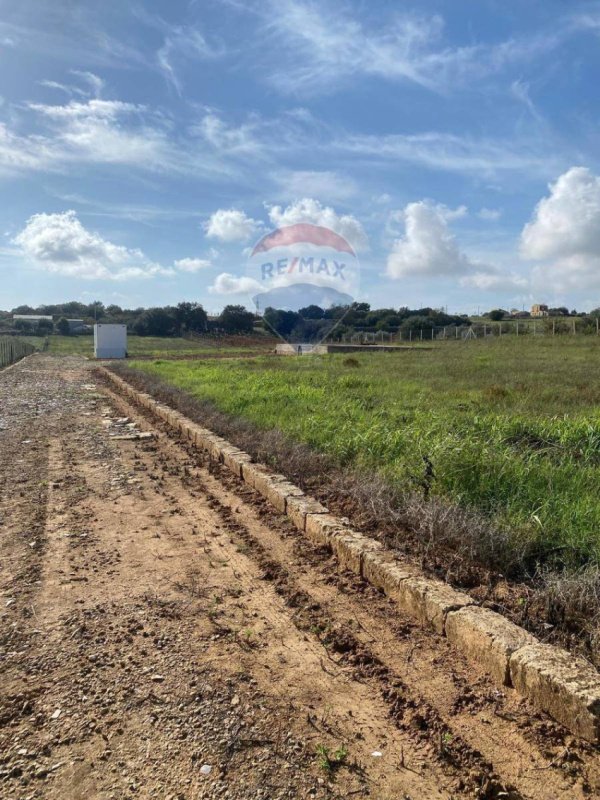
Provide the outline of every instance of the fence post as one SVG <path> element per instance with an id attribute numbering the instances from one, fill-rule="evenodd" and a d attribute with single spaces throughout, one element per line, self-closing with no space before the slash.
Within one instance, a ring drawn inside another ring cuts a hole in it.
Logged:
<path id="1" fill-rule="evenodd" d="M 573 331 L 574 336 L 576 333 L 576 321 L 574 317 L 572 323 Z"/>
<path id="2" fill-rule="evenodd" d="M 553 320 L 552 327 L 552 334 L 554 337 L 555 333 L 555 320 Z"/>
<path id="3" fill-rule="evenodd" d="M 536 322 L 534 319 L 533 324 L 533 334 L 535 337 L 536 333 Z"/>
<path id="4" fill-rule="evenodd" d="M 420 339 L 422 342 L 423 336 L 423 330 L 421 327 L 420 332 Z"/>

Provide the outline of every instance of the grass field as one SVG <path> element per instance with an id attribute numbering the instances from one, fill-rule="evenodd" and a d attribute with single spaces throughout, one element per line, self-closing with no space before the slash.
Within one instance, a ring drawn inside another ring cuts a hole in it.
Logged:
<path id="1" fill-rule="evenodd" d="M 129 334 L 127 342 L 129 356 L 149 356 L 158 358 L 168 356 L 190 356 L 216 352 L 225 350 L 232 353 L 242 353 L 249 348 L 242 345 L 236 346 L 228 342 L 219 345 L 217 340 L 210 340 L 197 342 L 182 338 L 170 337 L 143 337 Z M 73 354 L 93 357 L 93 335 L 69 336 L 51 335 L 48 339 L 49 347 L 48 352 L 59 355 L 68 355 Z M 29 341 L 39 348 L 43 346 L 44 339 L 40 337 L 26 337 L 25 341 Z"/>
<path id="2" fill-rule="evenodd" d="M 248 419 L 263 428 L 277 428 L 344 463 L 378 471 L 405 490 L 425 490 L 478 510 L 510 530 L 516 541 L 526 539 L 527 550 L 545 559 L 573 565 L 600 560 L 600 342 L 595 338 L 475 341 L 441 344 L 429 351 L 343 356 L 261 358 L 223 362 L 133 362 L 134 366 L 151 373 L 200 398 L 213 401 L 219 409 Z"/>

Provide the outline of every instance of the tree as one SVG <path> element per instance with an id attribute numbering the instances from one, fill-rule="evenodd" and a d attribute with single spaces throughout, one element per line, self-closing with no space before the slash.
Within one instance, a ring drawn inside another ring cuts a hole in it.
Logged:
<path id="1" fill-rule="evenodd" d="M 133 326 L 136 334 L 143 336 L 173 336 L 177 331 L 177 324 L 174 313 L 174 309 L 167 307 L 163 308 L 158 307 L 145 310 L 139 317 Z"/>
<path id="2" fill-rule="evenodd" d="M 277 333 L 286 338 L 301 320 L 299 313 L 291 311 L 271 308 L 273 307 L 268 307 L 265 311 L 263 317 L 268 326 Z"/>
<path id="3" fill-rule="evenodd" d="M 70 327 L 67 319 L 63 316 L 57 321 L 56 326 L 57 333 L 61 335 L 66 336 L 70 335 Z"/>
<path id="4" fill-rule="evenodd" d="M 226 305 L 218 319 L 219 327 L 223 328 L 227 333 L 248 334 L 253 332 L 254 320 L 255 315 L 251 312 L 247 311 L 243 305 Z"/>
<path id="5" fill-rule="evenodd" d="M 401 329 L 404 330 L 410 330 L 431 329 L 433 326 L 432 320 L 425 316 L 421 315 L 415 315 L 407 318 L 402 322 Z"/>
<path id="6" fill-rule="evenodd" d="M 54 328 L 53 323 L 51 320 L 42 319 L 37 322 L 36 331 L 37 335 L 42 336 L 46 336 L 52 333 Z"/>
<path id="7" fill-rule="evenodd" d="M 302 318 L 306 319 L 317 320 L 322 319 L 324 315 L 324 310 L 316 304 L 312 304 L 304 308 L 300 308 L 298 312 Z"/>
<path id="8" fill-rule="evenodd" d="M 381 331 L 393 332 L 399 328 L 404 320 L 397 314 L 388 312 L 378 320 L 375 326 L 376 330 Z"/>
<path id="9" fill-rule="evenodd" d="M 25 334 L 26 333 L 31 334 L 33 329 L 30 321 L 24 320 L 16 320 L 14 323 L 14 328 Z"/>
<path id="10" fill-rule="evenodd" d="M 123 314 L 123 309 L 119 306 L 115 304 L 110 304 L 105 310 L 106 315 L 110 317 L 114 317 Z"/>
<path id="11" fill-rule="evenodd" d="M 208 325 L 208 320 L 207 315 L 202 306 L 198 303 L 186 302 L 180 302 L 177 306 L 174 311 L 175 318 L 180 334 L 186 330 L 197 332 L 206 332 Z"/>
<path id="12" fill-rule="evenodd" d="M 490 320 L 495 321 L 501 321 L 506 316 L 507 312 L 502 309 L 492 309 L 487 315 Z"/>

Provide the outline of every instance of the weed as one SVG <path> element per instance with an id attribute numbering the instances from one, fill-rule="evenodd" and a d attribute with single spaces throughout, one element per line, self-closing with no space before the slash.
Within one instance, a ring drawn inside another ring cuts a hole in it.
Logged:
<path id="1" fill-rule="evenodd" d="M 326 746 L 322 744 L 318 744 L 316 748 L 316 753 L 319 767 L 330 774 L 334 773 L 342 767 L 346 762 L 348 755 L 348 751 L 345 745 L 341 745 L 332 754 Z"/>

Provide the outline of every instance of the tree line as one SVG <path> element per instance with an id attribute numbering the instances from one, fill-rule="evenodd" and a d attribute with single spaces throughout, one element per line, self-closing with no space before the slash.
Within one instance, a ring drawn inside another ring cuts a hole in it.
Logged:
<path id="1" fill-rule="evenodd" d="M 106 324 L 126 324 L 130 332 L 138 335 L 167 337 L 180 336 L 190 332 L 201 334 L 214 333 L 237 334 L 252 334 L 257 316 L 240 305 L 227 305 L 218 316 L 210 319 L 200 303 L 184 301 L 174 306 L 128 309 L 115 305 L 106 305 L 98 301 L 88 304 L 72 301 L 67 303 L 41 305 L 34 308 L 27 305 L 21 305 L 9 311 L 0 311 L 0 329 L 12 329 L 24 334 L 47 335 L 53 333 L 67 335 L 71 333 L 68 319 L 81 319 L 85 325 L 91 326 L 96 322 Z M 52 316 L 53 320 L 40 320 L 33 324 L 24 320 L 12 320 L 14 315 Z"/>
<path id="2" fill-rule="evenodd" d="M 126 324 L 130 332 L 142 336 L 178 337 L 190 332 L 201 334 L 250 334 L 256 330 L 274 333 L 291 341 L 306 342 L 321 340 L 328 335 L 334 340 L 356 332 L 393 333 L 452 325 L 467 326 L 471 324 L 467 315 L 454 315 L 429 307 L 411 309 L 407 307 L 372 309 L 369 303 L 356 302 L 349 306 L 336 306 L 326 309 L 313 305 L 294 311 L 268 307 L 262 317 L 239 305 L 227 305 L 218 316 L 210 318 L 200 303 L 184 301 L 175 305 L 128 309 L 95 301 L 89 304 L 73 301 L 65 303 L 35 306 L 21 305 L 9 311 L 0 311 L 0 328 L 39 335 L 54 333 L 71 334 L 68 319 L 80 319 L 89 327 L 96 322 Z M 34 324 L 12 319 L 14 314 L 51 316 L 53 320 L 41 320 Z"/>
<path id="3" fill-rule="evenodd" d="M 467 315 L 453 315 L 430 307 L 411 309 L 407 307 L 372 309 L 369 303 L 356 303 L 349 306 L 334 306 L 325 310 L 315 305 L 305 307 L 296 312 L 272 308 L 267 308 L 264 313 L 264 320 L 268 328 L 292 342 L 308 342 L 322 340 L 326 335 L 335 340 L 357 332 L 366 333 L 392 333 L 414 331 L 452 325 L 469 326 L 471 322 Z"/>

